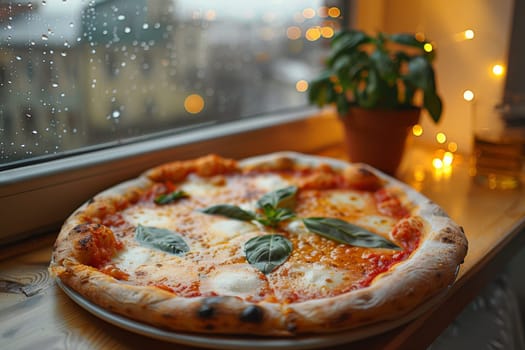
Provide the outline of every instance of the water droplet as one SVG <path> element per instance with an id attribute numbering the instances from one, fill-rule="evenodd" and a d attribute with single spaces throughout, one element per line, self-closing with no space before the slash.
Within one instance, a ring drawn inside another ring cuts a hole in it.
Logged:
<path id="1" fill-rule="evenodd" d="M 8 22 L 7 27 L 7 29 L 12 29 L 11 23 L 10 25 Z"/>
<path id="2" fill-rule="evenodd" d="M 126 62 L 121 62 L 121 67 L 125 67 L 126 66 Z"/>
<path id="3" fill-rule="evenodd" d="M 126 20 L 125 19 L 126 17 L 124 15 L 120 15 L 116 18 L 120 21 Z"/>
<path id="4" fill-rule="evenodd" d="M 19 56 L 15 56 L 15 57 L 17 61 L 21 61 L 22 59 L 23 58 Z"/>
<path id="5" fill-rule="evenodd" d="M 131 28 L 129 27 L 125 27 L 124 32 L 127 33 L 131 33 Z"/>
<path id="6" fill-rule="evenodd" d="M 58 83 L 53 83 L 50 85 L 54 88 L 57 88 L 59 86 Z"/>
<path id="7" fill-rule="evenodd" d="M 38 134 L 38 131 L 37 130 L 33 130 L 31 133 L 34 135 Z"/>
<path id="8" fill-rule="evenodd" d="M 65 97 L 65 93 L 61 93 L 60 95 L 61 97 Z"/>
<path id="9" fill-rule="evenodd" d="M 116 110 L 112 112 L 112 118 L 116 119 L 120 117 L 120 111 Z"/>
<path id="10" fill-rule="evenodd" d="M 42 0 L 42 4 L 44 7 L 47 3 L 45 0 Z"/>
<path id="11" fill-rule="evenodd" d="M 72 22 L 70 22 L 69 25 L 69 27 L 73 28 L 74 27 L 74 23 Z"/>
<path id="12" fill-rule="evenodd" d="M 158 22 L 154 24 L 154 28 L 157 29 L 161 28 L 160 27 L 160 23 Z"/>
<path id="13" fill-rule="evenodd" d="M 47 41 L 49 38 L 46 34 L 42 34 L 42 40 Z"/>
<path id="14" fill-rule="evenodd" d="M 148 23 L 144 23 L 142 26 L 143 29 L 148 29 L 149 28 L 149 24 Z"/>
<path id="15" fill-rule="evenodd" d="M 25 116 L 28 118 L 32 118 L 32 115 L 29 113 L 25 113 Z"/>
<path id="16" fill-rule="evenodd" d="M 61 56 L 64 57 L 68 56 L 67 55 L 67 53 L 65 52 L 61 52 Z"/>

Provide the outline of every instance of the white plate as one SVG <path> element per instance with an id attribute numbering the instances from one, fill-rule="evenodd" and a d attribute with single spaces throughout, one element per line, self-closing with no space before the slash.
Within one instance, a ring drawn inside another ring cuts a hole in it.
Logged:
<path id="1" fill-rule="evenodd" d="M 232 335 L 228 336 L 178 332 L 162 329 L 136 321 L 120 315 L 110 312 L 91 302 L 75 291 L 61 282 L 60 279 L 56 279 L 57 285 L 75 302 L 84 309 L 103 320 L 123 329 L 152 338 L 168 342 L 213 349 L 229 349 L 233 350 L 249 348 L 251 350 L 285 349 L 290 350 L 323 348 L 351 342 L 380 334 L 400 326 L 416 318 L 440 303 L 447 291 L 442 292 L 405 316 L 395 320 L 375 324 L 343 332 L 290 337 L 265 337 Z"/>

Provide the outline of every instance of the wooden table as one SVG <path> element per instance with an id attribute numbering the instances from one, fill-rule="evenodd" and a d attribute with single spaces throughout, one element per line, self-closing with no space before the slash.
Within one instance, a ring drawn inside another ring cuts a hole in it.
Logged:
<path id="1" fill-rule="evenodd" d="M 437 171 L 431 167 L 431 154 L 424 149 L 414 148 L 408 153 L 400 170 L 399 177 L 442 206 L 454 220 L 464 227 L 469 241 L 469 252 L 461 268 L 458 279 L 443 302 L 408 324 L 374 337 L 345 345 L 340 345 L 330 349 L 421 349 L 429 345 L 479 292 L 489 282 L 494 279 L 522 246 L 525 240 L 525 187 L 507 191 L 496 191 L 480 187 L 473 183 L 469 175 L 469 165 L 467 160 L 457 157 L 451 171 Z M 52 246 L 56 233 L 0 249 L 0 348 L 11 349 L 98 349 L 102 348 L 119 349 L 194 349 L 188 346 L 166 343 L 126 331 L 97 318 L 80 307 L 64 294 L 50 278 L 47 271 Z M 319 151 L 323 155 L 342 157 L 340 148 Z"/>

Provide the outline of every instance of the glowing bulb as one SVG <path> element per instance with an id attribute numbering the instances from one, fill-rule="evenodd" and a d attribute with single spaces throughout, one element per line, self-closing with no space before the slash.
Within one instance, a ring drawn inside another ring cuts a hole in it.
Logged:
<path id="1" fill-rule="evenodd" d="M 308 88 L 308 82 L 305 80 L 298 80 L 296 84 L 296 90 L 299 92 L 305 92 Z"/>
<path id="2" fill-rule="evenodd" d="M 324 38 L 330 38 L 334 36 L 334 32 L 333 28 L 327 26 L 320 28 L 321 34 Z"/>
<path id="3" fill-rule="evenodd" d="M 314 41 L 318 40 L 321 36 L 321 31 L 319 27 L 310 27 L 306 32 L 306 39 L 310 41 Z"/>
<path id="4" fill-rule="evenodd" d="M 474 98 L 474 93 L 470 90 L 465 90 L 463 94 L 463 97 L 465 101 L 472 101 Z"/>
<path id="5" fill-rule="evenodd" d="M 424 51 L 429 53 L 433 51 L 433 48 L 432 44 L 428 43 L 425 43 L 423 47 Z"/>
<path id="6" fill-rule="evenodd" d="M 439 169 L 443 168 L 443 161 L 439 158 L 434 158 L 432 161 L 432 165 L 435 169 Z"/>
<path id="7" fill-rule="evenodd" d="M 338 18 L 340 16 L 341 12 L 339 8 L 335 7 L 332 7 L 328 9 L 328 15 L 333 18 Z"/>
<path id="8" fill-rule="evenodd" d="M 286 31 L 287 37 L 291 40 L 295 40 L 300 38 L 301 36 L 301 31 L 300 27 L 296 26 L 289 26 Z"/>
<path id="9" fill-rule="evenodd" d="M 315 10 L 312 8 L 305 8 L 302 13 L 304 17 L 305 18 L 310 19 L 314 17 L 315 15 Z"/>
<path id="10" fill-rule="evenodd" d="M 186 111 L 192 114 L 196 114 L 200 112 L 201 112 L 204 107 L 204 100 L 200 95 L 196 94 L 192 94 L 188 96 L 187 96 L 184 101 L 184 107 Z"/>
<path id="11" fill-rule="evenodd" d="M 452 164 L 454 157 L 454 155 L 450 152 L 445 152 L 444 156 L 443 157 L 443 165 L 446 166 L 450 166 Z"/>
<path id="12" fill-rule="evenodd" d="M 441 132 L 440 132 L 436 134 L 436 139 L 438 143 L 442 144 L 446 142 L 446 138 L 447 139 L 445 134 Z"/>
<path id="13" fill-rule="evenodd" d="M 421 136 L 423 133 L 423 129 L 421 125 L 417 124 L 412 127 L 412 132 L 414 136 Z"/>
<path id="14" fill-rule="evenodd" d="M 464 36 L 466 40 L 472 40 L 475 36 L 475 34 L 473 30 L 469 29 L 468 29 L 464 31 Z"/>
<path id="15" fill-rule="evenodd" d="M 496 64 L 492 66 L 492 73 L 497 76 L 502 76 L 504 73 L 505 69 L 503 65 L 499 64 Z"/>

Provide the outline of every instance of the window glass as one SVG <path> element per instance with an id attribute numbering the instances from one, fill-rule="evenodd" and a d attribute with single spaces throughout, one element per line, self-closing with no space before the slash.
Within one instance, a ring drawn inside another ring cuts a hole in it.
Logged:
<path id="1" fill-rule="evenodd" d="M 338 1 L 260 0 L 245 1 L 235 0 L 109 0 L 103 1 L 59 0 L 0 1 L 0 169 L 98 148 L 111 146 L 203 126 L 305 106 L 307 81 L 318 74 L 330 38 L 340 25 L 341 13 Z"/>

